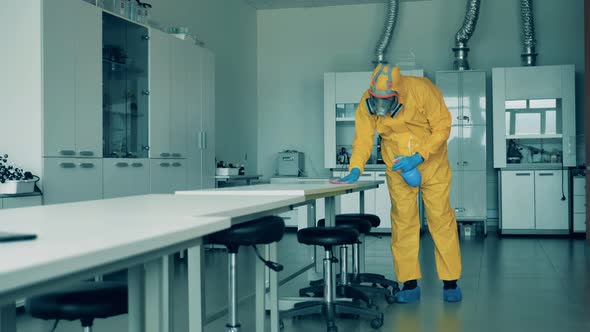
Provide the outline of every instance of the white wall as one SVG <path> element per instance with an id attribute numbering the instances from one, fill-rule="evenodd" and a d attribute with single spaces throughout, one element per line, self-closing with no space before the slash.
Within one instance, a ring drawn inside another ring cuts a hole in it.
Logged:
<path id="1" fill-rule="evenodd" d="M 216 55 L 216 156 L 218 160 L 243 163 L 246 153 L 249 157 L 245 164 L 247 171 L 254 173 L 257 168 L 257 134 L 255 129 L 257 125 L 256 115 L 257 111 L 257 32 L 256 28 L 257 22 L 256 10 L 239 0 L 153 0 L 153 18 L 165 27 L 176 26 L 184 26 L 189 28 L 189 33 L 196 33 Z"/>
<path id="2" fill-rule="evenodd" d="M 276 172 L 276 153 L 284 149 L 297 149 L 306 153 L 306 170 L 310 176 L 329 176 L 323 167 L 323 72 L 371 71 L 374 49 L 383 25 L 385 3 L 315 8 L 258 11 L 258 57 L 259 135 L 258 139 L 259 171 L 267 178 Z M 455 34 L 462 22 L 465 11 L 466 0 L 433 0 L 431 1 L 401 2 L 399 19 L 390 50 L 389 61 L 394 61 L 394 53 L 411 51 L 415 54 L 417 67 L 424 69 L 427 76 L 434 80 L 434 71 L 452 69 L 453 58 L 452 49 Z M 539 58 L 538 65 L 573 63 L 577 70 L 577 132 L 583 134 L 583 86 L 584 60 L 583 0 L 555 1 L 541 0 L 535 2 L 535 9 Z M 488 115 L 491 125 L 491 67 L 520 66 L 521 39 L 518 1 L 508 0 L 483 1 L 477 29 L 469 45 L 471 49 L 469 60 L 472 68 L 488 70 Z M 492 142 L 489 134 L 488 144 L 489 184 L 489 205 L 493 210 L 497 205 L 497 177 L 492 168 Z"/>

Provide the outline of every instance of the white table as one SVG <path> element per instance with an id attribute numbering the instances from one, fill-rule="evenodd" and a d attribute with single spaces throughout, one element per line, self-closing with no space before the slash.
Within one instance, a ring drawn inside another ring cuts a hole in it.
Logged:
<path id="1" fill-rule="evenodd" d="M 180 191 L 175 193 L 180 196 L 217 197 L 223 198 L 235 196 L 254 197 L 261 199 L 265 197 L 288 196 L 302 198 L 301 205 L 308 205 L 308 227 L 315 227 L 315 200 L 325 198 L 325 218 L 327 226 L 334 226 L 336 213 L 335 198 L 337 196 L 354 192 L 360 192 L 360 199 L 361 213 L 364 213 L 364 191 L 377 188 L 384 181 L 362 181 L 352 184 L 330 184 L 328 180 L 322 181 L 315 180 L 310 183 L 284 184 L 266 184 L 250 186 L 221 188 L 209 190 L 189 191 Z M 271 332 L 279 332 L 278 301 L 278 278 L 276 273 L 270 273 L 270 280 Z M 259 292 L 264 290 L 257 289 L 257 305 L 256 322 L 264 319 L 264 311 L 259 306 L 264 304 L 259 302 L 262 296 Z M 278 257 L 277 245 L 272 245 L 270 259 L 275 261 Z M 291 304 L 310 299 L 296 298 L 283 299 Z M 312 262 L 306 269 L 314 265 L 315 253 L 310 246 L 309 252 Z M 364 249 L 362 245 L 361 256 L 364 264 Z M 263 331 L 257 324 L 257 332 Z"/>
<path id="2" fill-rule="evenodd" d="M 0 230 L 11 232 L 37 233 L 38 240 L 0 244 L 0 330 L 10 332 L 16 331 L 15 307 L 14 301 L 20 298 L 65 287 L 70 283 L 129 267 L 129 332 L 164 332 L 169 330 L 173 323 L 170 318 L 169 275 L 172 265 L 169 261 L 169 256 L 182 250 L 189 249 L 190 280 L 189 291 L 189 331 L 202 331 L 204 319 L 203 292 L 200 269 L 202 257 L 202 237 L 261 214 L 285 212 L 292 205 L 302 203 L 302 198 L 290 196 L 256 197 L 188 197 L 169 195 L 147 195 L 131 197 L 0 211 Z M 221 215 L 228 217 L 202 217 L 202 215 Z M 142 265 L 145 265 L 145 281 L 142 272 Z M 145 299 L 145 307 L 142 311 L 142 303 Z"/>

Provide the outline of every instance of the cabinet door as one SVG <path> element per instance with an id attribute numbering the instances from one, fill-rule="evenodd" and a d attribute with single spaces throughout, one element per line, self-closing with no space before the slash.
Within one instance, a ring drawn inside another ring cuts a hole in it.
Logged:
<path id="1" fill-rule="evenodd" d="M 486 125 L 486 73 L 477 71 L 462 71 L 462 80 L 460 88 L 462 96 L 461 97 L 462 114 L 463 124 L 476 125 Z"/>
<path id="2" fill-rule="evenodd" d="M 459 101 L 460 96 L 459 89 L 459 72 L 437 72 L 435 79 L 436 85 L 441 91 L 443 95 L 444 100 L 447 107 L 451 113 L 452 117 L 452 125 L 458 125 L 464 123 L 461 119 L 461 109 Z"/>
<path id="3" fill-rule="evenodd" d="M 568 182 L 562 178 L 562 171 L 535 171 L 535 196 L 536 204 L 535 209 L 536 225 L 536 229 L 557 230 L 565 230 L 569 229 L 569 216 L 568 212 L 569 200 Z M 566 200 L 562 200 L 562 187 L 565 194 Z M 563 172 L 565 175 L 568 172 Z"/>
<path id="4" fill-rule="evenodd" d="M 352 72 L 348 73 L 336 73 L 336 103 L 359 103 L 363 95 L 370 85 L 371 73 L 369 72 Z"/>
<path id="5" fill-rule="evenodd" d="M 171 194 L 178 190 L 184 190 L 186 187 L 186 169 L 187 171 L 185 160 L 176 160 L 172 159 L 170 160 L 164 159 L 166 160 L 151 160 L 150 173 L 150 189 L 151 193 Z"/>
<path id="6" fill-rule="evenodd" d="M 149 194 L 149 160 L 145 159 L 128 159 L 119 158 L 115 159 L 103 159 L 104 184 L 103 188 L 104 192 L 103 198 L 112 198 L 146 194 Z"/>
<path id="7" fill-rule="evenodd" d="M 586 214 L 576 213 L 573 218 L 573 231 L 577 233 L 582 233 L 586 232 Z"/>
<path id="8" fill-rule="evenodd" d="M 103 178 L 102 159 L 83 159 L 61 158 L 44 158 L 44 186 L 43 190 L 44 194 L 44 204 L 52 204 L 102 199 Z"/>
<path id="9" fill-rule="evenodd" d="M 381 184 L 377 190 L 375 190 L 375 195 L 376 215 L 380 218 L 381 222 L 378 228 L 383 229 L 391 229 L 391 202 L 390 195 L 388 190 L 387 183 L 383 183 L 385 184 Z M 376 181 L 386 181 L 386 172 L 376 172 Z"/>
<path id="10" fill-rule="evenodd" d="M 188 154 L 187 158 L 188 168 L 188 189 L 192 190 L 199 189 L 203 189 L 202 164 L 202 130 L 203 104 L 203 53 L 203 49 L 199 47 L 193 47 L 190 51 L 190 59 L 187 63 L 186 71 L 187 75 L 187 111 L 188 125 L 187 132 L 188 140 L 187 144 Z M 214 184 L 209 188 L 215 188 Z"/>
<path id="11" fill-rule="evenodd" d="M 188 65 L 191 60 L 190 55 L 191 48 L 196 48 L 195 45 L 183 40 L 173 38 L 171 42 L 171 59 L 170 104 L 170 151 L 173 158 L 185 158 L 187 154 L 187 123 L 188 119 L 187 114 L 188 96 L 189 94 Z"/>
<path id="12" fill-rule="evenodd" d="M 215 112 L 216 108 L 215 101 L 215 61 L 214 54 L 209 50 L 203 48 L 203 111 L 202 124 L 203 138 L 202 165 L 203 187 L 206 189 L 215 187 L 215 171 L 216 167 L 215 162 Z"/>
<path id="13" fill-rule="evenodd" d="M 452 126 L 448 142 L 447 141 L 448 151 L 448 156 L 450 165 L 452 170 L 461 170 L 463 169 L 460 151 L 461 150 L 462 140 L 461 134 L 462 130 L 462 126 Z"/>
<path id="14" fill-rule="evenodd" d="M 487 169 L 486 156 L 486 126 L 466 126 L 462 126 L 460 139 L 461 143 L 461 150 L 460 161 L 461 169 L 467 171 L 484 171 Z"/>
<path id="15" fill-rule="evenodd" d="M 38 206 L 42 205 L 42 196 L 28 196 L 24 197 L 4 198 L 4 209 L 15 208 L 25 207 Z M 0 208 L 2 208 L 1 203 L 0 204 Z"/>
<path id="16" fill-rule="evenodd" d="M 462 211 L 463 204 L 462 197 L 461 193 L 462 193 L 464 177 L 464 171 L 453 171 L 452 174 L 450 197 L 451 208 L 453 209 L 457 218 L 461 218 L 463 216 Z"/>
<path id="17" fill-rule="evenodd" d="M 501 190 L 502 218 L 502 229 L 521 230 L 530 230 L 535 229 L 535 183 L 534 172 L 530 171 L 501 171 L 501 182 L 502 186 Z"/>
<path id="18" fill-rule="evenodd" d="M 578 176 L 573 178 L 573 195 L 576 196 L 585 196 L 586 194 L 586 179 L 587 178 Z"/>
<path id="19" fill-rule="evenodd" d="M 462 173 L 462 188 L 460 202 L 461 200 L 461 217 L 468 219 L 484 220 L 487 216 L 487 184 L 486 171 L 466 171 Z"/>
<path id="20" fill-rule="evenodd" d="M 102 131 L 103 125 L 102 114 L 103 110 L 102 105 L 102 11 L 96 7 L 79 1 L 75 1 L 70 4 L 74 10 L 73 18 L 76 22 L 75 29 L 69 28 L 75 31 L 75 44 L 76 54 L 75 79 L 76 139 L 76 149 L 79 156 L 86 157 L 102 157 L 102 144 L 103 140 Z M 51 44 L 44 45 L 51 45 L 47 48 L 52 48 Z"/>
<path id="21" fill-rule="evenodd" d="M 43 44 L 50 47 L 44 47 L 43 68 L 43 91 L 44 111 L 43 120 L 44 128 L 43 132 L 44 156 L 74 156 L 76 149 L 76 126 L 75 105 L 76 85 L 75 81 L 76 75 L 75 69 L 76 59 L 76 29 L 71 28 L 76 24 L 72 0 L 55 0 L 49 5 L 43 6 Z"/>
<path id="22" fill-rule="evenodd" d="M 149 129 L 150 145 L 150 158 L 155 158 L 170 157 L 170 129 L 171 125 L 170 116 L 170 109 L 171 101 L 170 97 L 171 75 L 171 48 L 170 44 L 173 37 L 154 29 L 151 29 L 150 38 L 150 96 Z"/>

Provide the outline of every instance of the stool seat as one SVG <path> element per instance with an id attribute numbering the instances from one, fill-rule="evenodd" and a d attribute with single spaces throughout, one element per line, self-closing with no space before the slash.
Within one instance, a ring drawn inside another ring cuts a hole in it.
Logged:
<path id="1" fill-rule="evenodd" d="M 372 224 L 365 219 L 355 218 L 349 217 L 343 218 L 339 218 L 337 215 L 336 220 L 336 226 L 343 227 L 351 227 L 357 230 L 361 234 L 368 234 L 372 228 Z M 319 227 L 325 227 L 325 219 L 321 219 L 317 222 Z"/>
<path id="2" fill-rule="evenodd" d="M 25 305 L 27 311 L 34 317 L 46 320 L 80 320 L 88 322 L 92 325 L 92 320 L 99 318 L 106 318 L 127 313 L 128 309 L 127 284 L 123 282 L 82 282 L 61 291 L 54 292 L 28 298 Z"/>
<path id="3" fill-rule="evenodd" d="M 299 242 L 308 245 L 317 245 L 327 247 L 348 244 L 353 244 L 359 242 L 359 233 L 356 229 L 349 227 L 334 227 L 336 228 L 328 227 L 310 227 L 298 231 L 297 236 Z"/>
<path id="4" fill-rule="evenodd" d="M 340 214 L 336 216 L 336 220 L 341 219 L 353 218 L 357 219 L 361 219 L 369 221 L 374 228 L 379 226 L 380 224 L 380 220 L 379 216 L 371 214 L 351 213 L 349 214 Z"/>
<path id="5" fill-rule="evenodd" d="M 212 234 L 208 238 L 208 243 L 224 245 L 233 250 L 240 246 L 247 246 L 261 244 L 268 244 L 280 241 L 284 235 L 285 225 L 282 218 L 275 216 L 268 216 L 249 222 L 233 226 L 231 228 Z"/>

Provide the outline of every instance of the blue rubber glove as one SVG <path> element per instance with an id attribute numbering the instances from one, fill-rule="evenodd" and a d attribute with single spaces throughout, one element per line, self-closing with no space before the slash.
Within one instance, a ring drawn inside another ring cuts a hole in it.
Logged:
<path id="1" fill-rule="evenodd" d="M 403 172 L 407 172 L 415 168 L 420 165 L 423 161 L 422 157 L 417 153 L 412 156 L 406 157 L 401 158 L 398 162 L 393 165 L 392 170 L 395 171 L 401 170 Z"/>
<path id="2" fill-rule="evenodd" d="M 346 176 L 340 179 L 339 182 L 344 182 L 353 183 L 357 182 L 360 176 L 360 169 L 358 168 L 353 168 L 350 173 Z"/>

